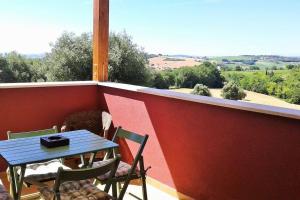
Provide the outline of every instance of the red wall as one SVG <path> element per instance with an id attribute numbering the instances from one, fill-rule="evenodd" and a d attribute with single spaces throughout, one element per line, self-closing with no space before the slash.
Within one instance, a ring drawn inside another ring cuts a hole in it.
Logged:
<path id="1" fill-rule="evenodd" d="M 8 130 L 15 131 L 25 131 L 49 128 L 55 125 L 61 126 L 66 116 L 73 112 L 92 109 L 96 109 L 100 106 L 97 100 L 97 86 L 69 86 L 63 87 L 59 87 L 30 88 L 10 89 L 0 89 L 0 140 L 6 139 L 6 133 Z M 0 170 L 4 170 L 6 167 L 3 160 L 0 161 Z"/>
<path id="2" fill-rule="evenodd" d="M 146 166 L 151 165 L 150 176 L 172 187 L 185 194 L 200 200 L 263 200 L 268 199 L 289 200 L 300 199 L 300 121 L 286 118 L 227 108 L 179 100 L 100 86 L 72 86 L 66 87 L 29 88 L 19 89 L 0 89 L 0 139 L 6 139 L 6 130 L 22 131 L 46 128 L 56 125 L 60 126 L 67 115 L 74 112 L 99 108 L 106 109 L 112 114 L 114 125 L 143 134 L 148 133 L 150 137 L 145 150 Z M 136 150 L 135 146 L 129 142 L 129 147 L 133 155 Z M 2 160 L 0 166 L 1 171 L 7 168 Z"/>
<path id="3" fill-rule="evenodd" d="M 300 199 L 300 121 L 286 118 L 227 108 L 185 101 L 100 86 L 99 91 L 99 97 L 100 107 L 105 108 L 112 114 L 114 125 L 143 134 L 149 134 L 150 138 L 146 146 L 144 156 L 146 160 L 146 165 L 151 165 L 150 176 L 172 187 L 185 194 L 200 200 L 293 200 Z M 134 154 L 136 147 L 129 145 Z"/>

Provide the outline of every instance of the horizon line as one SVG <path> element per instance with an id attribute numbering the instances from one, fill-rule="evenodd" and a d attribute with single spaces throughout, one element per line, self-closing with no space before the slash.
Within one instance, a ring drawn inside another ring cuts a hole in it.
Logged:
<path id="1" fill-rule="evenodd" d="M 271 56 L 288 57 L 296 57 L 296 58 L 300 57 L 300 55 L 292 55 L 274 54 L 244 54 L 226 55 L 196 55 L 180 53 L 172 54 L 154 53 L 150 53 L 146 52 L 146 54 L 151 55 L 151 54 L 165 56 L 170 56 L 170 57 L 174 56 L 181 57 L 179 56 L 186 57 L 228 57 L 245 56 Z M 21 55 L 26 56 L 36 55 L 39 56 L 44 56 L 48 53 L 51 53 L 49 52 L 29 53 L 21 53 L 15 50 L 11 50 L 13 51 L 5 52 L 0 52 L 0 55 L 3 55 L 8 54 L 14 52 L 15 52 Z"/>

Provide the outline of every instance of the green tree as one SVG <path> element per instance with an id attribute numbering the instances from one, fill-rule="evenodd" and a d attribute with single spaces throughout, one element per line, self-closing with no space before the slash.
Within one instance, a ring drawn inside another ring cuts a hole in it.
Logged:
<path id="1" fill-rule="evenodd" d="M 11 82 L 15 82 L 15 78 L 13 73 L 11 69 L 8 67 L 8 63 L 6 59 L 7 58 L 5 58 L 0 55 L 0 82 L 3 83 Z"/>
<path id="2" fill-rule="evenodd" d="M 290 65 L 286 65 L 286 69 L 290 70 L 295 68 L 297 66 L 293 64 L 288 64 Z"/>
<path id="3" fill-rule="evenodd" d="M 37 58 L 34 59 L 28 59 L 27 63 L 28 61 L 32 74 L 31 82 L 43 82 L 47 81 L 46 73 L 43 69 L 43 59 Z"/>
<path id="4" fill-rule="evenodd" d="M 257 67 L 259 66 L 253 65 L 248 68 L 251 70 L 259 70 L 261 68 Z"/>
<path id="5" fill-rule="evenodd" d="M 240 84 L 244 89 L 260 93 L 267 94 L 268 94 L 267 88 L 269 80 L 270 79 L 269 76 L 259 73 L 253 73 L 253 74 L 246 76 L 240 81 Z"/>
<path id="6" fill-rule="evenodd" d="M 195 69 L 196 68 L 188 67 L 183 67 L 176 70 L 175 83 L 176 87 L 181 88 L 192 88 L 199 82 L 200 82 L 198 75 Z"/>
<path id="7" fill-rule="evenodd" d="M 11 52 L 9 53 L 4 55 L 4 57 L 1 56 L 0 66 L 1 74 L 1 82 L 31 82 L 32 77 L 33 73 L 25 57 L 15 52 Z"/>
<path id="8" fill-rule="evenodd" d="M 169 85 L 170 87 L 168 80 L 166 80 L 160 72 L 156 72 L 153 74 L 153 78 L 151 82 L 152 82 L 152 87 L 159 89 L 169 89 Z"/>
<path id="9" fill-rule="evenodd" d="M 202 64 L 197 66 L 191 67 L 183 67 L 175 70 L 175 84 L 177 87 L 186 88 L 192 88 L 198 83 L 206 85 L 209 87 L 215 88 L 219 88 L 223 86 L 223 81 L 224 79 L 220 72 L 215 65 L 209 62 L 205 62 Z"/>
<path id="10" fill-rule="evenodd" d="M 235 71 L 242 71 L 242 67 L 238 65 L 235 67 Z"/>
<path id="11" fill-rule="evenodd" d="M 196 84 L 192 92 L 190 93 L 192 94 L 206 96 L 211 96 L 211 94 L 208 87 L 202 84 Z"/>
<path id="12" fill-rule="evenodd" d="M 43 62 L 41 72 L 44 72 L 47 81 L 67 81 L 88 80 L 92 80 L 92 35 L 88 33 L 84 33 L 77 37 L 74 33 L 65 32 L 54 44 L 51 44 L 52 48 L 51 52 L 47 54 Z M 135 44 L 133 43 L 131 38 L 125 33 L 115 34 L 117 33 L 110 33 L 109 44 L 109 80 L 115 82 L 128 83 L 130 84 L 145 85 L 149 83 L 150 73 L 148 66 L 147 54 Z M 43 79 L 40 72 L 36 75 L 39 79 Z"/>
<path id="13" fill-rule="evenodd" d="M 274 70 L 278 70 L 278 67 L 276 66 L 272 66 L 272 68 L 270 69 Z"/>
<path id="14" fill-rule="evenodd" d="M 199 81 L 199 83 L 201 83 L 208 86 L 208 87 L 215 88 L 219 88 L 223 87 L 223 84 L 224 78 L 221 74 L 216 65 L 209 62 L 205 62 L 199 66 L 196 66 L 195 68 L 198 75 Z"/>
<path id="15" fill-rule="evenodd" d="M 150 71 L 148 67 L 148 62 L 147 55 L 144 50 L 140 48 L 135 44 L 133 42 L 130 36 L 125 33 L 115 33 L 111 32 L 110 35 L 110 39 L 109 43 L 110 47 L 109 56 L 109 79 L 110 81 L 140 85 L 144 85 L 149 84 L 150 76 Z"/>
<path id="16" fill-rule="evenodd" d="M 77 36 L 73 33 L 64 32 L 57 40 L 52 46 L 51 53 L 46 54 L 42 67 L 48 81 L 69 81 L 88 80 L 92 80 L 92 45 L 91 34 L 84 33 L 79 36 Z"/>
<path id="17" fill-rule="evenodd" d="M 298 86 L 292 89 L 290 99 L 289 97 L 289 102 L 292 103 L 296 104 L 300 104 L 300 84 L 298 84 Z"/>
<path id="18" fill-rule="evenodd" d="M 161 73 L 165 81 L 167 81 L 168 85 L 171 86 L 175 86 L 175 74 L 173 70 L 168 69 L 166 70 L 161 71 Z"/>
<path id="19" fill-rule="evenodd" d="M 226 99 L 236 100 L 240 100 L 246 97 L 246 93 L 244 92 L 242 88 L 240 88 L 237 84 L 233 82 L 230 82 L 226 84 L 223 88 L 221 92 L 221 96 Z"/>

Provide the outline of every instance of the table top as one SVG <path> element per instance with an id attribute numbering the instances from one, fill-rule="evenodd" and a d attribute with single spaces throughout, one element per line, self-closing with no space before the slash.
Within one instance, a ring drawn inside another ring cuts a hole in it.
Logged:
<path id="1" fill-rule="evenodd" d="M 73 131 L 55 134 L 50 134 L 49 136 L 61 135 L 70 139 L 70 144 L 66 146 L 57 147 L 53 148 L 48 148 L 40 144 L 40 137 L 45 137 L 49 135 L 47 135 L 32 137 L 0 141 L 0 153 L 6 162 L 11 166 L 16 166 L 33 163 L 42 162 L 58 158 L 62 158 L 77 155 L 88 153 L 96 152 L 109 149 L 118 147 L 118 144 L 115 143 L 97 135 L 86 130 L 79 130 L 77 131 Z"/>

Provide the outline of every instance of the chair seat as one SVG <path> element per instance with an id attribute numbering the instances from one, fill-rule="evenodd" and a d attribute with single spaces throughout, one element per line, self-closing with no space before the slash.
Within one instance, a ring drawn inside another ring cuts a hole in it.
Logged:
<path id="1" fill-rule="evenodd" d="M 121 161 L 119 162 L 118 168 L 115 174 L 115 177 L 122 177 L 128 175 L 129 172 L 131 168 L 131 165 L 125 162 Z M 102 166 L 111 160 L 109 159 L 107 160 L 95 162 L 93 163 L 93 167 L 98 167 Z M 109 173 L 107 173 L 103 175 L 97 177 L 100 181 L 104 181 L 108 179 L 109 177 Z M 140 176 L 140 171 L 137 167 L 133 176 Z"/>
<path id="2" fill-rule="evenodd" d="M 31 164 L 26 167 L 26 169 L 24 177 L 25 180 L 30 180 L 41 181 L 55 179 L 56 177 L 58 168 L 61 167 L 64 169 L 70 169 L 70 168 L 62 164 L 59 159 L 55 159 L 47 162 Z M 20 168 L 18 171 L 18 174 L 20 174 Z"/>
<path id="3" fill-rule="evenodd" d="M 61 200 L 109 200 L 113 199 L 112 197 L 105 192 L 101 190 L 94 185 L 92 184 L 92 180 L 84 180 L 80 181 L 75 181 L 65 182 L 60 185 L 59 189 Z M 46 187 L 42 187 L 38 188 L 42 198 L 46 200 L 53 200 L 55 193 L 53 190 L 48 187 L 44 186 Z"/>
<path id="4" fill-rule="evenodd" d="M 1 179 L 0 181 L 0 199 L 3 200 L 12 200 L 12 198 L 7 191 L 2 183 Z"/>
<path id="5" fill-rule="evenodd" d="M 31 164 L 27 165 L 26 168 L 24 177 L 24 181 L 30 183 L 32 179 L 35 182 L 41 182 L 55 179 L 57 174 L 58 168 L 61 167 L 64 169 L 70 169 L 70 168 L 62 164 L 59 159 L 55 159 L 47 162 Z M 18 168 L 17 172 L 20 176 L 20 172 L 21 170 L 22 169 Z M 10 181 L 10 176 L 9 179 Z"/>

